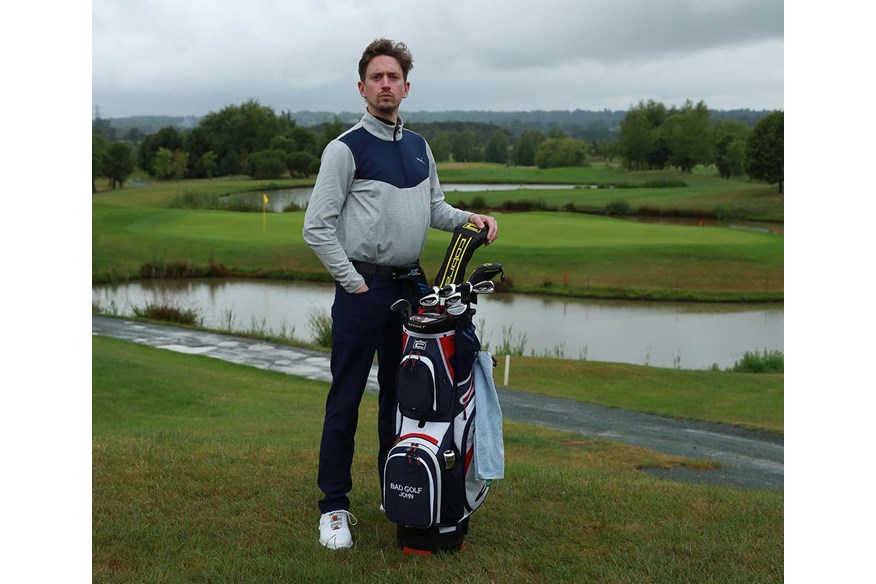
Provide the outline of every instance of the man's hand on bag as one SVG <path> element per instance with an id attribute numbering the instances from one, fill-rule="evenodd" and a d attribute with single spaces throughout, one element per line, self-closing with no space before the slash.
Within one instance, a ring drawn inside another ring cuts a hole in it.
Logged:
<path id="1" fill-rule="evenodd" d="M 498 237 L 498 227 L 496 219 L 490 216 L 479 214 L 472 214 L 469 218 L 469 222 L 473 223 L 480 229 L 487 227 L 488 230 L 486 244 L 489 245 Z"/>

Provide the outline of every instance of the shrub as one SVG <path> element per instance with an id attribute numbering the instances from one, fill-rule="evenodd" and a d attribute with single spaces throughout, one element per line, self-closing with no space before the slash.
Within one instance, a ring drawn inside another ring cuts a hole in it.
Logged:
<path id="1" fill-rule="evenodd" d="M 182 324 L 196 325 L 200 324 L 200 319 L 197 313 L 194 309 L 184 308 L 173 302 L 166 299 L 158 301 L 153 301 L 148 303 L 142 307 L 133 307 L 133 311 L 136 316 L 153 320 L 177 323 Z"/>
<path id="2" fill-rule="evenodd" d="M 688 187 L 687 183 L 684 181 L 676 179 L 656 179 L 654 180 L 649 180 L 642 184 L 642 188 L 671 188 Z"/>
<path id="3" fill-rule="evenodd" d="M 745 352 L 742 359 L 736 361 L 732 369 L 734 372 L 753 373 L 784 373 L 784 367 L 783 352 L 778 350 L 770 351 L 764 349 L 762 353 L 758 350 L 751 352 Z"/>
<path id="4" fill-rule="evenodd" d="M 614 215 L 629 215 L 633 213 L 633 210 L 629 202 L 623 199 L 616 199 L 608 203 L 604 208 L 604 214 L 609 216 Z"/>
<path id="5" fill-rule="evenodd" d="M 220 204 L 216 195 L 200 193 L 189 190 L 185 190 L 175 195 L 168 203 L 168 207 L 180 209 L 218 209 Z"/>
<path id="6" fill-rule="evenodd" d="M 313 308 L 307 314 L 308 323 L 313 334 L 314 338 L 314 343 L 321 347 L 332 348 L 332 322 L 331 317 L 325 309 L 317 308 Z"/>
<path id="7" fill-rule="evenodd" d="M 140 277 L 143 279 L 181 279 L 190 278 L 195 275 L 191 262 L 173 261 L 166 261 L 153 259 L 152 261 L 142 264 L 140 268 Z"/>
<path id="8" fill-rule="evenodd" d="M 501 205 L 501 210 L 506 211 L 513 211 L 528 212 L 533 210 L 533 203 L 529 201 L 521 200 L 523 201 L 505 200 Z"/>
<path id="9" fill-rule="evenodd" d="M 471 205 L 467 208 L 475 210 L 483 210 L 488 209 L 487 203 L 483 196 L 475 196 L 472 200 Z"/>

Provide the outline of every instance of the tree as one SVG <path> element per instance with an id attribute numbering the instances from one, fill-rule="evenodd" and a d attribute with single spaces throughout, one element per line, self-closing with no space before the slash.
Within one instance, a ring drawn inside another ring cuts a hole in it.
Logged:
<path id="1" fill-rule="evenodd" d="M 435 161 L 445 161 L 449 159 L 452 152 L 452 147 L 450 138 L 450 134 L 446 131 L 439 131 L 433 140 L 432 138 L 429 142 Z"/>
<path id="2" fill-rule="evenodd" d="M 173 154 L 169 149 L 162 147 L 154 155 L 152 164 L 153 170 L 152 174 L 160 179 L 169 179 L 173 174 Z"/>
<path id="3" fill-rule="evenodd" d="M 144 171 L 151 175 L 163 178 L 168 178 L 169 174 L 162 177 L 155 169 L 155 157 L 159 150 L 163 148 L 169 151 L 171 154 L 177 150 L 184 148 L 184 137 L 174 126 L 167 126 L 160 129 L 156 133 L 146 136 L 141 143 L 137 155 L 137 165 Z"/>
<path id="4" fill-rule="evenodd" d="M 710 119 L 711 115 L 705 103 L 701 101 L 695 106 L 688 99 L 680 109 L 672 107 L 662 127 L 664 136 L 669 153 L 669 163 L 684 172 L 690 173 L 695 165 L 712 162 L 714 143 L 712 136 Z"/>
<path id="5" fill-rule="evenodd" d="M 485 148 L 485 158 L 487 162 L 504 163 L 508 163 L 509 151 L 511 143 L 510 138 L 505 130 L 496 130 L 490 137 L 487 142 Z"/>
<path id="6" fill-rule="evenodd" d="M 535 163 L 540 168 L 568 167 L 579 166 L 583 166 L 586 160 L 587 146 L 586 142 L 572 138 L 549 138 L 540 143 L 535 156 Z"/>
<path id="7" fill-rule="evenodd" d="M 318 143 L 318 150 L 321 152 L 329 142 L 339 136 L 346 128 L 338 116 L 334 116 L 333 122 L 324 124 L 320 133 L 320 137 Z"/>
<path id="8" fill-rule="evenodd" d="M 262 106 L 257 101 L 251 100 L 237 106 L 228 106 L 217 112 L 211 112 L 201 120 L 198 127 L 192 133 L 199 129 L 196 139 L 191 144 L 189 154 L 191 159 L 198 160 L 208 151 L 213 151 L 218 157 L 219 170 L 223 174 L 239 174 L 245 171 L 248 157 L 251 153 L 269 149 L 272 138 L 282 133 L 279 119 L 270 107 Z M 297 138 L 293 136 L 297 144 L 301 144 Z"/>
<path id="9" fill-rule="evenodd" d="M 288 154 L 286 160 L 286 165 L 292 177 L 306 177 L 310 174 L 314 174 L 313 169 L 318 167 L 320 160 L 308 152 L 299 151 Z"/>
<path id="10" fill-rule="evenodd" d="M 128 132 L 126 136 L 127 140 L 134 143 L 138 142 L 144 138 L 143 133 L 136 127 L 132 127 Z"/>
<path id="11" fill-rule="evenodd" d="M 620 124 L 620 133 L 618 143 L 620 153 L 627 161 L 627 170 L 642 169 L 647 157 L 654 147 L 655 136 L 652 130 L 644 105 L 640 102 L 639 107 L 631 108 Z"/>
<path id="12" fill-rule="evenodd" d="M 627 170 L 640 169 L 662 169 L 666 166 L 669 155 L 669 151 L 664 133 L 664 124 L 668 116 L 666 108 L 662 103 L 649 100 L 630 108 L 620 123 L 620 132 L 616 147 L 619 154 L 627 160 Z"/>
<path id="13" fill-rule="evenodd" d="M 94 133 L 92 135 L 92 193 L 97 192 L 95 182 L 96 179 L 105 175 L 105 162 L 108 152 L 108 145 L 105 139 L 100 134 Z"/>
<path id="14" fill-rule="evenodd" d="M 668 112 L 664 104 L 653 100 L 648 100 L 643 106 L 643 112 L 648 122 L 652 139 L 652 145 L 645 157 L 648 169 L 653 170 L 662 170 L 668 162 L 669 158 L 669 148 L 666 142 L 663 130 L 663 126 L 668 116 Z"/>
<path id="15" fill-rule="evenodd" d="M 109 146 L 104 166 L 104 175 L 110 178 L 111 188 L 116 188 L 116 183 L 121 188 L 124 182 L 133 171 L 135 167 L 131 148 L 126 142 L 114 142 Z"/>
<path id="16" fill-rule="evenodd" d="M 783 159 L 784 153 L 783 130 L 783 111 L 777 110 L 760 119 L 751 132 L 748 138 L 746 152 L 748 160 L 747 172 L 751 178 L 773 184 L 777 183 L 779 193 L 783 193 L 783 180 L 784 172 Z"/>
<path id="17" fill-rule="evenodd" d="M 205 176 L 208 178 L 212 178 L 217 170 L 217 157 L 215 153 L 211 151 L 206 151 L 201 157 L 195 165 L 195 172 L 196 176 Z"/>
<path id="18" fill-rule="evenodd" d="M 249 176 L 256 179 L 264 179 L 279 178 L 285 173 L 287 168 L 286 159 L 286 153 L 281 150 L 262 150 L 249 155 L 248 160 Z"/>
<path id="19" fill-rule="evenodd" d="M 715 161 L 719 174 L 723 178 L 728 179 L 734 176 L 739 176 L 745 174 L 746 157 L 745 153 L 747 138 L 750 130 L 746 124 L 740 121 L 728 119 L 719 121 L 714 125 L 713 133 L 715 140 Z"/>
<path id="20" fill-rule="evenodd" d="M 540 130 L 534 129 L 524 130 L 517 140 L 514 147 L 513 160 L 515 165 L 526 166 L 531 166 L 535 164 L 535 155 L 539 145 L 545 138 L 544 134 Z"/>
<path id="21" fill-rule="evenodd" d="M 111 123 L 108 119 L 103 119 L 98 115 L 92 120 L 92 132 L 110 141 L 115 140 L 116 132 L 114 128 L 112 128 Z"/>
<path id="22" fill-rule="evenodd" d="M 456 162 L 466 162 L 474 159 L 475 151 L 475 139 L 474 132 L 469 129 L 454 135 L 452 138 L 452 153 L 453 157 Z"/>
<path id="23" fill-rule="evenodd" d="M 172 170 L 173 177 L 178 180 L 184 178 L 186 173 L 186 169 L 188 164 L 188 155 L 184 150 L 178 149 L 173 153 Z"/>

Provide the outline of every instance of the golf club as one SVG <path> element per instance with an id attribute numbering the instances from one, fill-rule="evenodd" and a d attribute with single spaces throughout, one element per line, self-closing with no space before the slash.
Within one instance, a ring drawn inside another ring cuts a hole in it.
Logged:
<path id="1" fill-rule="evenodd" d="M 390 307 L 391 311 L 400 312 L 405 322 L 410 318 L 412 312 L 411 303 L 406 299 L 399 299 L 393 303 Z"/>
<path id="2" fill-rule="evenodd" d="M 487 280 L 492 280 L 497 275 L 501 274 L 501 281 L 504 281 L 504 270 L 502 264 L 496 263 L 486 263 L 478 266 L 473 270 L 468 280 L 470 282 L 479 282 Z"/>
<path id="3" fill-rule="evenodd" d="M 472 292 L 476 294 L 489 294 L 495 292 L 495 283 L 491 280 L 486 280 L 473 285 L 472 286 Z"/>

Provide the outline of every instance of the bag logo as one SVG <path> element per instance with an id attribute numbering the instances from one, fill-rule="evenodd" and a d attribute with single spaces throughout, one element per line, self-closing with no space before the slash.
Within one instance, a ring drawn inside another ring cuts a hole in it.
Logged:
<path id="1" fill-rule="evenodd" d="M 403 498 L 414 499 L 415 495 L 419 495 L 422 491 L 422 487 L 414 487 L 407 485 L 403 485 L 391 482 L 389 485 L 392 490 L 398 491 L 398 496 Z"/>
<path id="2" fill-rule="evenodd" d="M 424 350 L 428 347 L 426 341 L 420 340 L 415 340 L 413 344 L 413 348 L 419 350 Z"/>

